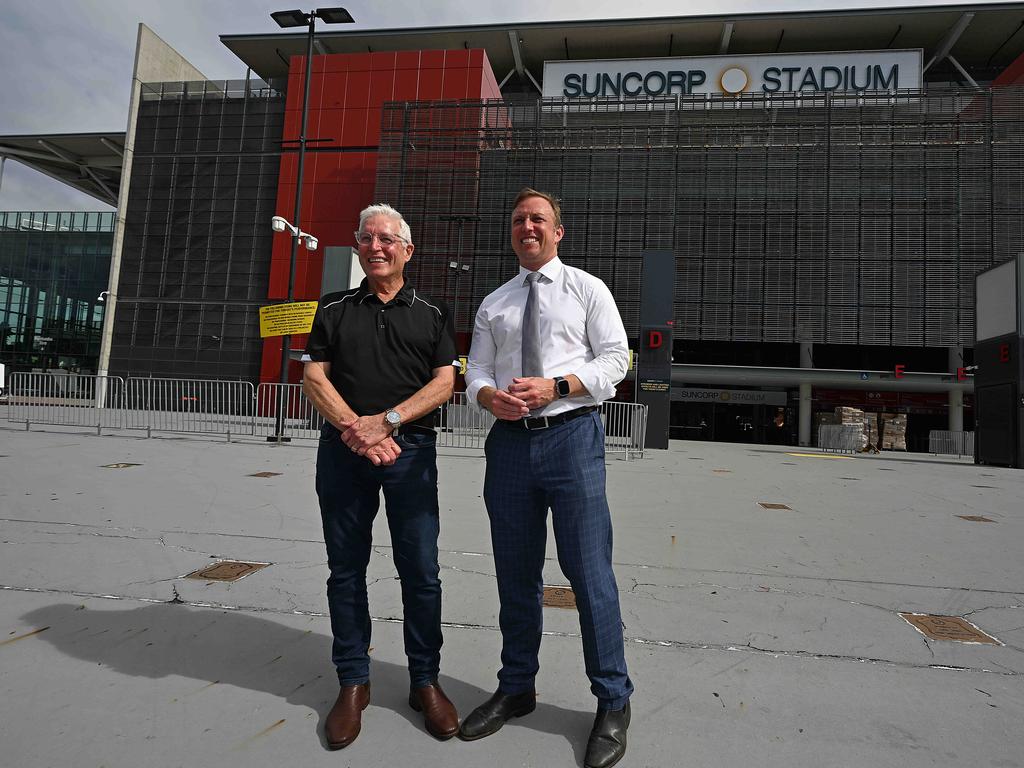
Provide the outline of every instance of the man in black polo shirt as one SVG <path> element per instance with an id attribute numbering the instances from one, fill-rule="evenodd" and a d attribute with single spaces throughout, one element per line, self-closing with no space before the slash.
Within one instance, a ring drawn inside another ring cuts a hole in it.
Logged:
<path id="1" fill-rule="evenodd" d="M 399 212 L 381 203 L 361 211 L 359 229 L 355 234 L 359 259 L 366 278 L 357 289 L 326 295 L 320 302 L 307 343 L 303 390 L 324 418 L 317 460 L 316 482 L 330 569 L 327 592 L 334 638 L 332 655 L 342 689 L 325 722 L 325 736 L 331 749 L 346 747 L 359 735 L 362 711 L 369 703 L 369 648 L 371 629 L 365 580 L 371 545 L 372 525 L 383 489 L 395 563 L 401 582 L 404 613 L 404 638 L 410 676 L 409 706 L 424 713 L 427 731 L 439 739 L 451 738 L 458 729 L 458 712 L 437 683 L 441 643 L 441 594 L 437 548 L 439 525 L 434 419 L 437 408 L 452 396 L 456 352 L 452 320 L 444 304 L 419 293 L 404 280 L 403 269 L 414 251 L 410 229 Z"/>

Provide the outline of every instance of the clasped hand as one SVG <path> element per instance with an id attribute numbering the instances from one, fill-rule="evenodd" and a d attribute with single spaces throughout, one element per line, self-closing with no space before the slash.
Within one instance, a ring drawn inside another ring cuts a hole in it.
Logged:
<path id="1" fill-rule="evenodd" d="M 554 400 L 554 382 L 550 379 L 539 377 L 518 377 L 513 379 L 507 390 L 495 390 L 491 403 L 491 410 L 495 417 L 504 420 L 517 420 L 528 415 L 530 411 L 542 408 Z"/>
<path id="2" fill-rule="evenodd" d="M 342 441 L 354 452 L 369 459 L 375 466 L 385 466 L 394 464 L 401 452 L 400 448 L 391 436 L 391 429 L 384 420 L 383 414 L 363 416 L 351 420 L 340 422 Z"/>

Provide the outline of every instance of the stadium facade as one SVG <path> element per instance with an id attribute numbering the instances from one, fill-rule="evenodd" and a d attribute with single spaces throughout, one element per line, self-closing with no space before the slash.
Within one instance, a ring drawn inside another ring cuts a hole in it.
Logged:
<path id="1" fill-rule="evenodd" d="M 347 283 L 357 211 L 372 199 L 388 200 L 408 216 L 418 245 L 409 275 L 422 290 L 444 297 L 454 308 L 463 353 L 479 301 L 517 269 L 507 245 L 507 211 L 517 189 L 529 184 L 561 197 L 567 231 L 560 254 L 609 283 L 638 348 L 642 253 L 667 249 L 675 255 L 672 436 L 806 443 L 813 413 L 844 405 L 907 413 L 911 448 L 931 429 L 971 426 L 971 380 L 957 370 L 971 365 L 974 334 L 973 275 L 1024 248 L 1024 4 L 998 5 L 413 29 L 321 32 L 313 61 L 301 227 L 320 239 L 319 251 L 299 250 L 294 296 L 306 301 Z M 258 308 L 287 298 L 290 240 L 270 231 L 271 215 L 290 217 L 296 196 L 296 139 L 303 107 L 304 34 L 226 35 L 221 39 L 249 67 L 245 81 L 207 81 L 144 27 L 123 154 L 109 289 L 114 294 L 98 368 L 112 373 L 273 381 L 280 377 L 280 338 L 259 338 Z"/>

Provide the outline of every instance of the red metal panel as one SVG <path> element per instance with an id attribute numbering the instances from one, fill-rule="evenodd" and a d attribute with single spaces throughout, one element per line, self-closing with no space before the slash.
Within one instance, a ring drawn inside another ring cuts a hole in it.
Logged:
<path id="1" fill-rule="evenodd" d="M 396 69 L 419 69 L 420 65 L 421 52 L 417 51 L 401 51 L 397 52 L 395 65 Z"/>
<path id="2" fill-rule="evenodd" d="M 345 104 L 346 108 L 364 108 L 369 104 L 370 86 L 370 78 L 371 76 L 369 71 L 354 71 L 349 73 L 348 84 L 348 88 L 345 97 Z"/>
<path id="3" fill-rule="evenodd" d="M 446 70 L 453 68 L 464 68 L 470 66 L 470 51 L 466 49 L 458 49 L 454 50 L 448 50 L 444 51 L 444 65 Z"/>
<path id="4" fill-rule="evenodd" d="M 454 69 L 450 69 L 446 66 L 444 73 L 444 80 L 442 86 L 442 98 L 447 99 L 463 99 L 467 98 L 468 92 L 468 70 L 462 68 Z"/>
<path id="5" fill-rule="evenodd" d="M 410 68 L 396 70 L 394 82 L 393 99 L 397 101 L 411 101 L 418 100 L 418 90 L 419 70 Z"/>
<path id="6" fill-rule="evenodd" d="M 421 51 L 421 58 L 420 69 L 443 69 L 445 65 L 445 50 Z"/>
<path id="7" fill-rule="evenodd" d="M 442 86 L 444 78 L 444 71 L 441 69 L 421 69 L 419 74 L 418 91 L 417 99 L 421 101 L 428 100 L 437 100 L 442 98 Z"/>
<path id="8" fill-rule="evenodd" d="M 345 110 L 344 120 L 340 140 L 341 146 L 366 146 L 366 133 L 367 117 L 371 110 L 360 108 L 350 108 Z"/>
<path id="9" fill-rule="evenodd" d="M 393 97 L 395 78 L 395 73 L 393 69 L 385 71 L 372 71 L 370 77 L 369 102 L 370 108 L 378 111 L 383 103 L 394 100 Z"/>
<path id="10" fill-rule="evenodd" d="M 396 64 L 396 52 L 374 52 L 370 54 L 370 69 L 376 71 L 394 71 Z"/>

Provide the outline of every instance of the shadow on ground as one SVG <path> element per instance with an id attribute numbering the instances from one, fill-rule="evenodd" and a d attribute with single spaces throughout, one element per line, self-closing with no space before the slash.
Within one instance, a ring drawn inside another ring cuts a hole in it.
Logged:
<path id="1" fill-rule="evenodd" d="M 322 735 L 322 723 L 338 692 L 330 662 L 331 638 L 311 629 L 303 630 L 237 611 L 202 609 L 171 603 L 161 603 L 123 610 L 94 610 L 82 604 L 55 604 L 26 613 L 21 619 L 41 632 L 36 636 L 70 657 L 103 665 L 125 675 L 156 679 L 174 675 L 266 693 L 319 713 L 318 733 Z M 593 715 L 540 702 L 534 714 L 515 722 L 523 727 L 566 737 L 581 763 Z M 372 705 L 392 710 L 422 730 L 422 716 L 408 708 L 408 672 L 403 666 L 380 660 L 371 661 Z M 442 673 L 441 683 L 464 717 L 492 692 Z M 453 668 L 458 666 L 456 659 L 448 661 Z"/>

